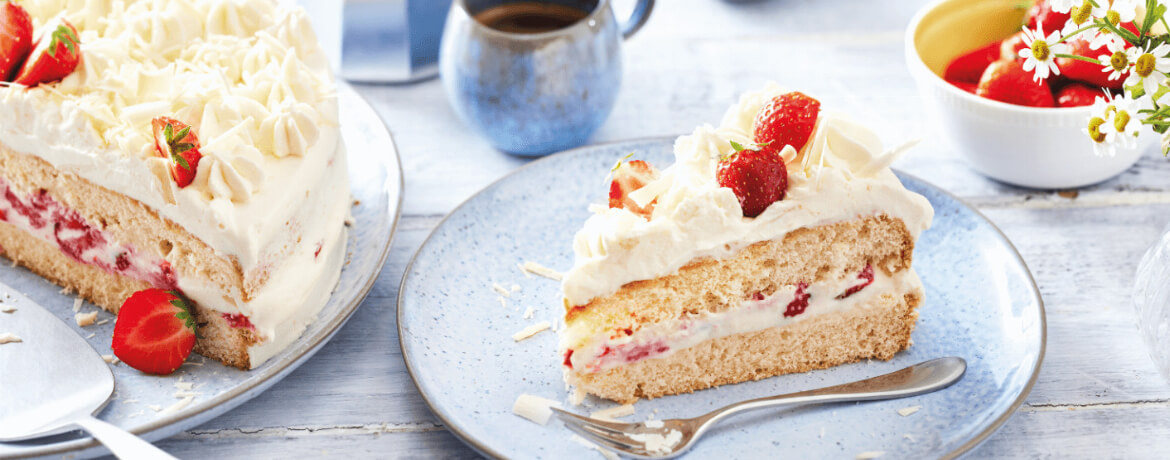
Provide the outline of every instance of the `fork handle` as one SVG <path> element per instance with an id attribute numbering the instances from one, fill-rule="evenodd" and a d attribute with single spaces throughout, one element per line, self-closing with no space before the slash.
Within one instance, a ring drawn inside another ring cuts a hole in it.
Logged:
<path id="1" fill-rule="evenodd" d="M 946 388 L 961 378 L 966 369 L 966 362 L 960 357 L 945 357 L 927 361 L 890 373 L 859 381 L 823 388 L 744 401 L 730 405 L 701 416 L 704 427 L 712 425 L 719 420 L 737 413 L 757 409 L 781 406 L 894 399 L 918 395 Z"/>
<path id="2" fill-rule="evenodd" d="M 173 460 L 177 459 L 146 441 L 120 428 L 90 416 L 86 416 L 73 422 L 86 431 L 105 446 L 118 458 L 124 460 L 154 459 Z"/>

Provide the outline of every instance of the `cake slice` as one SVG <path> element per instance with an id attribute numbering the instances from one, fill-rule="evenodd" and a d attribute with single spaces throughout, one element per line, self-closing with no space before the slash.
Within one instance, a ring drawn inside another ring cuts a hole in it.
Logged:
<path id="1" fill-rule="evenodd" d="M 562 280 L 566 327 L 561 330 L 561 354 L 567 383 L 589 394 L 624 403 L 779 375 L 825 368 L 870 358 L 887 360 L 909 346 L 924 288 L 911 266 L 915 239 L 929 226 L 934 212 L 925 198 L 907 190 L 887 167 L 903 149 L 886 152 L 874 132 L 842 116 L 821 110 L 818 100 L 773 85 L 746 95 L 728 111 L 719 127 L 704 126 L 675 141 L 675 164 L 661 171 L 640 160 L 618 165 L 610 192 L 610 206 L 596 211 L 574 238 L 575 263 Z"/>
<path id="2" fill-rule="evenodd" d="M 199 334 L 194 351 L 242 369 L 255 368 L 297 338 L 325 304 L 339 277 L 345 253 L 346 222 L 351 204 L 345 153 L 338 131 L 338 111 L 333 78 L 303 10 L 279 7 L 271 0 L 121 1 L 74 1 L 25 0 L 18 5 L 0 1 L 0 36 L 17 37 L 33 46 L 8 46 L 0 39 L 0 64 L 14 66 L 11 74 L 0 68 L 0 249 L 0 253 L 113 313 L 135 292 L 151 288 L 175 291 L 192 301 Z"/>

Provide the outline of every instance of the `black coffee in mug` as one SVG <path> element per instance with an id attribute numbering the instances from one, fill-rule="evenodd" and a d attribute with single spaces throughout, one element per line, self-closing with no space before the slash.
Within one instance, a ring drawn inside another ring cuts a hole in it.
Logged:
<path id="1" fill-rule="evenodd" d="M 552 31 L 562 29 L 574 24 L 589 15 L 588 11 L 564 5 L 531 1 L 527 2 L 520 2 L 503 4 L 488 8 L 474 15 L 476 21 L 490 28 L 504 32 L 522 34 L 532 34 Z"/>

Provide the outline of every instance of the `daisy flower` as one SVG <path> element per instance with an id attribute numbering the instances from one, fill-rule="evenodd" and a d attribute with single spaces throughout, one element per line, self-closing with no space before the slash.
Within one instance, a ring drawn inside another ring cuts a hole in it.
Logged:
<path id="1" fill-rule="evenodd" d="M 1131 99 L 1123 95 L 1115 97 L 1106 96 L 1097 98 L 1091 109 L 1091 115 L 1086 132 L 1094 142 L 1094 151 L 1099 156 L 1115 156 L 1119 149 L 1131 149 L 1136 148 L 1138 135 L 1142 126 L 1138 111 L 1141 101 Z"/>
<path id="2" fill-rule="evenodd" d="M 1159 86 L 1166 82 L 1167 74 L 1170 70 L 1170 59 L 1165 56 L 1170 53 L 1170 44 L 1161 44 L 1151 49 L 1143 51 L 1136 47 L 1132 48 L 1127 52 L 1129 60 L 1133 66 L 1129 76 L 1125 81 L 1124 86 L 1141 85 L 1147 95 L 1151 96 L 1155 94 Z"/>
<path id="3" fill-rule="evenodd" d="M 1098 6 L 1094 7 L 1092 13 L 1093 17 L 1105 19 L 1116 26 L 1122 23 L 1131 22 L 1135 20 L 1139 4 L 1139 0 L 1097 0 Z M 1145 2 L 1141 0 L 1140 4 L 1144 6 Z"/>
<path id="4" fill-rule="evenodd" d="M 1082 2 L 1079 0 L 1050 0 L 1048 3 L 1049 7 L 1054 11 L 1058 13 L 1066 13 Z M 1170 0 L 1164 0 L 1169 2 Z"/>
<path id="5" fill-rule="evenodd" d="M 1063 27 L 1060 31 L 1061 35 L 1066 37 L 1084 26 L 1092 24 L 1092 13 L 1094 6 L 1089 0 L 1085 0 L 1080 7 L 1072 7 L 1069 12 L 1070 17 Z"/>
<path id="6" fill-rule="evenodd" d="M 1054 59 L 1056 54 L 1068 54 L 1069 46 L 1065 43 L 1058 43 L 1061 38 L 1059 32 L 1053 31 L 1045 38 L 1043 34 L 1042 24 L 1038 24 L 1036 30 L 1032 30 L 1025 27 L 1023 31 L 1025 37 L 1023 42 L 1029 47 L 1019 50 L 1018 55 L 1025 60 L 1022 67 L 1026 71 L 1036 71 L 1032 79 L 1036 82 L 1048 78 L 1050 72 L 1056 75 L 1061 73 Z"/>
<path id="7" fill-rule="evenodd" d="M 1131 67 L 1130 55 L 1126 51 L 1124 45 L 1109 43 L 1107 50 L 1112 54 L 1105 54 L 1098 56 L 1098 60 L 1102 63 L 1102 72 L 1108 73 L 1108 80 L 1119 80 L 1129 72 Z"/>

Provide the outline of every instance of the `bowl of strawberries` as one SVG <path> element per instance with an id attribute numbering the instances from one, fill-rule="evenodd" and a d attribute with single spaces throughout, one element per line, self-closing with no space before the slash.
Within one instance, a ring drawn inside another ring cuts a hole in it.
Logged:
<path id="1" fill-rule="evenodd" d="M 1015 0 L 940 0 L 922 9 L 907 27 L 905 58 L 919 89 L 928 115 L 961 155 L 980 173 L 1002 182 L 1031 188 L 1056 189 L 1079 187 L 1104 181 L 1130 168 L 1159 138 L 1146 129 L 1132 145 L 1103 155 L 1096 151 L 1088 133 L 1091 107 L 1097 99 L 1121 94 L 1125 75 L 1111 77 L 1105 66 L 1072 58 L 1054 58 L 1061 74 L 1039 79 L 1019 51 L 1028 49 L 1025 27 L 1031 33 L 1065 28 L 1070 15 L 1054 12 L 1048 0 L 1036 0 L 1032 3 Z M 1078 36 L 1067 42 L 1066 54 L 1096 59 L 1111 52 Z M 1133 22 L 1117 24 L 1136 33 Z"/>

